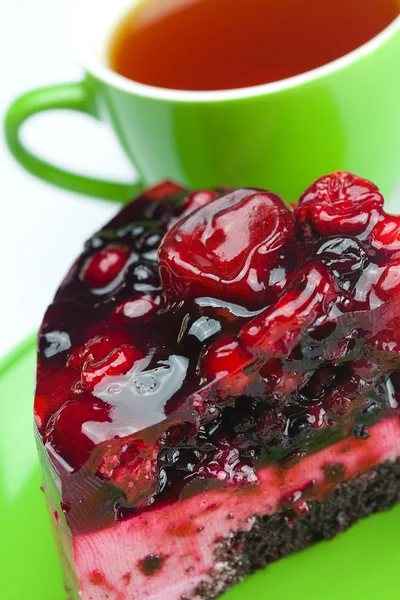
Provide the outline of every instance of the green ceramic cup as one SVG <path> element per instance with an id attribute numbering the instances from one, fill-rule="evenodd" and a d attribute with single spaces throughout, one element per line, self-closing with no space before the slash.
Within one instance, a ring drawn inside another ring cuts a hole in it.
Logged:
<path id="1" fill-rule="evenodd" d="M 140 84 L 121 77 L 110 69 L 107 61 L 110 36 L 124 13 L 134 4 L 133 0 L 78 0 L 72 12 L 71 35 L 79 59 L 85 70 L 84 81 L 36 90 L 21 97 L 10 107 L 6 119 L 6 135 L 10 149 L 20 163 L 33 174 L 67 189 L 111 200 L 126 201 L 141 187 L 168 177 L 188 186 L 243 185 L 269 188 L 279 193 L 287 200 L 296 200 L 303 189 L 319 176 L 334 170 L 349 170 L 376 182 L 390 201 L 399 192 L 400 176 L 400 17 L 371 41 L 341 59 L 317 69 L 280 82 L 231 91 L 193 92 L 161 89 Z M 140 173 L 140 181 L 127 185 L 96 180 L 62 170 L 38 158 L 25 147 L 20 136 L 21 125 L 33 114 L 52 109 L 70 109 L 83 112 L 110 123 L 132 163 Z"/>

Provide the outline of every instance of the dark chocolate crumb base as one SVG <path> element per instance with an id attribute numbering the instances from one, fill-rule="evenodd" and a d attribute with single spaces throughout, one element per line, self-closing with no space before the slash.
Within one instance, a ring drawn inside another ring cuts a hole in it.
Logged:
<path id="1" fill-rule="evenodd" d="M 223 541 L 217 550 L 215 557 L 219 568 L 215 568 L 210 574 L 208 581 L 197 587 L 192 596 L 186 599 L 214 600 L 234 585 L 240 582 L 244 576 L 252 573 L 277 560 L 322 540 L 332 539 L 340 532 L 349 528 L 359 520 L 371 514 L 392 508 L 400 498 L 400 458 L 395 462 L 387 462 L 349 482 L 344 482 L 322 502 L 312 501 L 308 503 L 310 513 L 293 521 L 288 518 L 288 514 L 282 511 L 269 516 L 257 516 L 251 531 L 239 531 L 231 538 Z"/>

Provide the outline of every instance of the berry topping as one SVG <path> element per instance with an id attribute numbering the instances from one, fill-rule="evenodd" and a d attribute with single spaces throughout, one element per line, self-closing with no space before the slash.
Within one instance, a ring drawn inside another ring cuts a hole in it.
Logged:
<path id="1" fill-rule="evenodd" d="M 360 406 L 365 401 L 363 395 L 365 391 L 369 392 L 370 388 L 365 381 L 355 374 L 350 374 L 346 376 L 328 393 L 324 402 L 324 406 L 328 413 L 333 413 L 334 416 L 347 416 L 348 412 L 360 407 Z"/>
<path id="2" fill-rule="evenodd" d="M 280 436 L 284 431 L 286 422 L 283 415 L 275 410 L 267 409 L 261 415 L 256 426 L 256 436 L 265 443 L 270 442 Z"/>
<path id="3" fill-rule="evenodd" d="M 383 250 L 384 252 L 389 254 L 400 251 L 400 218 L 395 216 L 390 215 L 379 221 L 372 231 L 370 242 L 373 247 L 379 250 Z"/>
<path id="4" fill-rule="evenodd" d="M 190 213 L 198 209 L 207 204 L 219 196 L 220 194 L 212 190 L 199 190 L 188 195 L 184 202 L 182 206 L 182 216 L 186 216 Z"/>
<path id="5" fill-rule="evenodd" d="M 261 355 L 267 358 L 287 357 L 299 341 L 301 335 L 304 330 L 313 326 L 319 318 L 326 316 L 336 297 L 334 281 L 327 268 L 316 263 L 307 266 L 292 288 L 272 307 L 266 310 L 242 327 L 239 333 L 239 339 L 243 347 L 250 353 L 254 355 Z"/>
<path id="6" fill-rule="evenodd" d="M 129 336 L 124 332 L 120 330 L 116 330 L 108 333 L 95 335 L 87 340 L 84 345 L 76 347 L 69 355 L 67 362 L 67 367 L 82 369 L 85 364 L 92 364 L 101 362 L 117 347 L 128 344 L 129 340 Z"/>
<path id="7" fill-rule="evenodd" d="M 110 443 L 102 459 L 99 469 L 99 473 L 106 479 L 110 480 L 114 485 L 123 490 L 125 498 L 129 502 L 137 502 L 143 497 L 147 497 L 155 490 L 156 473 L 157 447 L 147 444 L 141 440 L 137 440 L 128 444 L 119 442 Z"/>
<path id="8" fill-rule="evenodd" d="M 385 301 L 398 295 L 400 291 L 400 256 L 390 259 L 384 268 L 376 286 L 376 295 Z"/>
<path id="9" fill-rule="evenodd" d="M 377 187 L 369 181 L 344 172 L 337 172 L 319 179 L 306 190 L 300 198 L 298 206 L 295 210 L 295 215 L 298 223 L 302 225 L 306 231 L 311 226 L 317 233 L 325 235 L 344 234 L 358 235 L 364 233 L 380 214 L 382 210 L 384 200 Z"/>
<path id="10" fill-rule="evenodd" d="M 361 242 L 355 238 L 348 236 L 342 236 L 338 237 L 334 236 L 333 237 L 323 238 L 316 248 L 316 255 L 319 260 L 329 268 L 330 272 L 334 274 L 336 278 L 341 279 L 345 282 L 354 278 L 359 277 L 367 261 L 367 251 Z"/>
<path id="11" fill-rule="evenodd" d="M 126 374 L 140 358 L 143 358 L 134 347 L 126 344 L 112 350 L 109 355 L 100 362 L 90 363 L 86 364 L 81 375 L 82 383 L 88 390 L 93 391 L 98 384 L 102 381 L 105 376 L 111 377 Z"/>
<path id="12" fill-rule="evenodd" d="M 69 402 L 60 409 L 48 427 L 46 438 L 56 452 L 73 470 L 77 470 L 85 464 L 96 444 L 94 437 L 90 433 L 90 425 L 106 422 L 111 422 L 110 407 L 101 401 L 87 400 L 78 400 L 80 401 Z"/>
<path id="13" fill-rule="evenodd" d="M 291 211 L 276 194 L 256 189 L 187 191 L 168 181 L 144 193 L 92 238 L 64 281 L 44 319 L 39 338 L 38 378 L 35 405 L 35 424 L 48 456 L 61 479 L 63 505 L 71 507 L 64 517 L 77 528 L 98 527 L 97 520 L 107 522 L 211 488 L 223 486 L 255 486 L 260 466 L 273 462 L 286 469 L 335 440 L 353 435 L 361 440 L 368 436 L 368 426 L 399 411 L 400 395 L 400 217 L 385 214 L 381 194 L 374 184 L 348 173 L 333 173 L 314 182 Z M 76 521 L 81 499 L 85 501 L 85 524 Z M 97 517 L 99 498 L 109 498 L 103 514 Z"/>
<path id="14" fill-rule="evenodd" d="M 165 294 L 173 301 L 204 296 L 224 299 L 251 307 L 264 305 L 272 300 L 268 283 L 270 271 L 279 268 L 279 252 L 286 243 L 292 240 L 294 233 L 294 222 L 292 214 L 279 197 L 271 193 L 244 189 L 225 195 L 210 202 L 176 224 L 166 235 L 159 249 L 159 264 L 161 281 Z"/>
<path id="15" fill-rule="evenodd" d="M 149 294 L 144 294 L 123 303 L 115 309 L 115 315 L 121 315 L 130 319 L 134 319 L 147 316 L 156 310 L 161 305 L 161 299 L 159 295 L 152 296 Z"/>
<path id="16" fill-rule="evenodd" d="M 233 337 L 229 338 L 223 338 L 210 347 L 205 354 L 202 365 L 204 375 L 209 382 L 216 381 L 221 389 L 220 391 L 227 395 L 235 393 L 239 394 L 241 390 L 245 387 L 248 378 L 245 373 L 246 369 L 252 362 L 252 356 L 242 348 L 238 340 Z"/>
<path id="17" fill-rule="evenodd" d="M 81 275 L 83 281 L 93 288 L 102 288 L 108 286 L 121 272 L 127 263 L 129 256 L 129 250 L 124 247 L 111 246 L 101 250 L 92 256 L 85 264 Z"/>

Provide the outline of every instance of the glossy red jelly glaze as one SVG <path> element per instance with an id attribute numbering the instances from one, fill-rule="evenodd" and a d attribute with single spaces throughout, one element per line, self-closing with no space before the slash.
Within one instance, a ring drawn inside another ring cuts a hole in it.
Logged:
<path id="1" fill-rule="evenodd" d="M 396 410 L 400 362 L 400 253 L 399 218 L 384 213 L 382 196 L 374 184 L 344 172 L 320 178 L 303 195 L 292 213 L 277 195 L 261 190 L 201 190 L 192 194 L 168 181 L 148 191 L 124 209 L 86 244 L 85 251 L 72 267 L 45 316 L 39 339 L 39 366 L 34 418 L 47 453 L 63 480 L 63 499 L 71 508 L 67 518 L 74 528 L 82 528 L 75 507 L 84 493 L 92 505 L 105 505 L 93 520 L 111 519 L 215 485 L 257 485 L 257 468 L 272 461 L 286 466 L 342 437 L 353 434 L 360 439 L 368 435 L 368 426 Z"/>
<path id="2" fill-rule="evenodd" d="M 162 286 L 167 298 L 176 300 L 210 296 L 241 304 L 248 307 L 259 308 L 273 301 L 285 285 L 285 256 L 282 252 L 294 238 L 295 223 L 292 213 L 277 195 L 267 192 L 242 189 L 220 197 L 180 220 L 166 234 L 159 248 L 159 267 Z M 276 283 L 270 285 L 274 271 L 278 274 Z"/>

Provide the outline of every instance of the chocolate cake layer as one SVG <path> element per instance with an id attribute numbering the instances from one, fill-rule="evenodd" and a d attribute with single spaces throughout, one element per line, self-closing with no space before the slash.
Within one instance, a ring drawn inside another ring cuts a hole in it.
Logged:
<path id="1" fill-rule="evenodd" d="M 309 513 L 303 517 L 295 518 L 289 511 L 283 510 L 271 515 L 257 516 L 251 530 L 238 532 L 229 540 L 224 540 L 216 552 L 217 567 L 210 578 L 214 583 L 208 582 L 198 587 L 191 597 L 187 596 L 181 600 L 215 600 L 222 593 L 241 581 L 246 576 L 280 559 L 320 541 L 333 539 L 338 533 L 345 531 L 361 519 L 371 514 L 392 508 L 400 500 L 400 458 L 395 462 L 388 461 L 350 481 L 343 482 L 323 502 L 315 501 L 308 502 Z"/>

